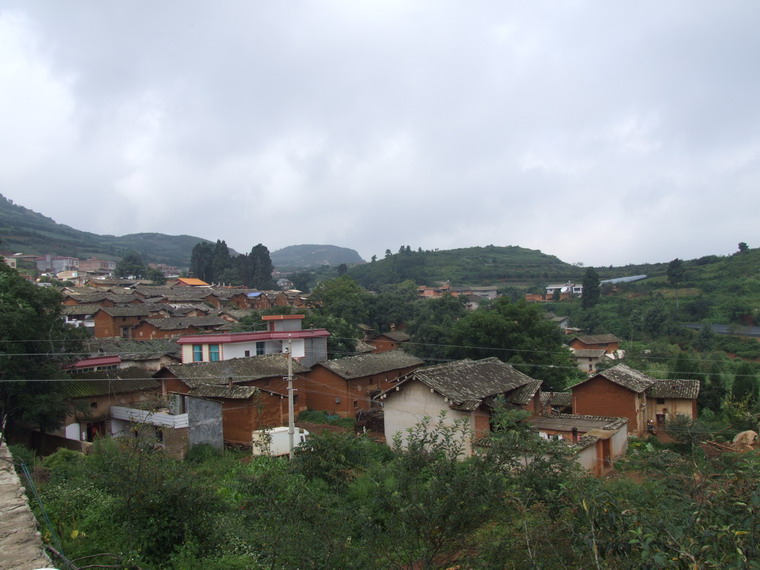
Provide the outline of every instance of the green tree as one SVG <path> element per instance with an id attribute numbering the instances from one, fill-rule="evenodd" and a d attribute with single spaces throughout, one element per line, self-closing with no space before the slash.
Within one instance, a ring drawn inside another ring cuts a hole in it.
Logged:
<path id="1" fill-rule="evenodd" d="M 315 312 L 323 314 L 328 314 L 342 319 L 348 323 L 354 325 L 366 323 L 369 316 L 369 310 L 370 294 L 350 277 L 345 275 L 319 282 L 312 292 L 310 300 Z"/>
<path id="2" fill-rule="evenodd" d="M 389 331 L 392 325 L 401 326 L 413 318 L 415 311 L 415 304 L 418 299 L 417 285 L 412 281 L 408 280 L 398 284 L 383 286 L 377 295 L 369 298 L 369 309 L 368 324 L 380 331 Z"/>
<path id="3" fill-rule="evenodd" d="M 456 297 L 446 294 L 441 297 L 430 299 L 421 299 L 415 302 L 415 315 L 406 329 L 412 338 L 411 346 L 407 349 L 419 356 L 432 361 L 445 359 L 448 355 L 448 346 L 454 325 L 457 321 L 468 314 L 467 310 L 461 297 Z"/>
<path id="4" fill-rule="evenodd" d="M 738 247 L 738 252 L 741 253 L 746 253 L 749 249 L 749 247 L 746 242 L 739 242 Z"/>
<path id="5" fill-rule="evenodd" d="M 202 242 L 195 245 L 192 251 L 190 266 L 190 274 L 195 277 L 209 283 L 214 281 L 213 265 L 212 264 L 214 253 L 214 246 L 209 242 Z"/>
<path id="6" fill-rule="evenodd" d="M 544 381 L 546 390 L 562 390 L 570 378 L 576 378 L 580 374 L 563 342 L 563 335 L 554 323 L 544 318 L 540 308 L 521 301 L 514 304 L 504 298 L 497 298 L 490 307 L 472 312 L 455 323 L 452 330 L 449 353 L 451 357 L 477 359 L 494 356 L 513 365 L 530 376 Z"/>
<path id="7" fill-rule="evenodd" d="M 754 407 L 758 402 L 758 397 L 760 394 L 760 386 L 758 383 L 757 370 L 753 363 L 743 361 L 737 366 L 732 387 L 732 396 L 735 401 L 746 401 L 750 407 Z"/>
<path id="8" fill-rule="evenodd" d="M 271 259 L 269 251 L 263 244 L 260 243 L 253 247 L 248 257 L 248 264 L 250 272 L 250 279 L 245 282 L 247 286 L 263 290 L 274 289 L 275 285 L 272 276 L 274 268 Z"/>
<path id="9" fill-rule="evenodd" d="M 671 285 L 675 286 L 679 284 L 684 280 L 685 276 L 685 270 L 684 265 L 682 260 L 677 258 L 669 262 L 667 270 L 667 277 L 668 281 Z"/>
<path id="10" fill-rule="evenodd" d="M 163 285 L 166 283 L 166 279 L 165 275 L 161 271 L 156 268 L 152 267 L 148 267 L 146 273 L 146 278 L 150 280 L 154 285 Z"/>
<path id="11" fill-rule="evenodd" d="M 44 431 L 59 427 L 64 418 L 66 409 L 62 382 L 58 381 L 67 377 L 61 366 L 71 361 L 71 355 L 80 352 L 84 331 L 67 326 L 61 315 L 62 300 L 58 292 L 50 288 L 37 287 L 24 279 L 14 270 L 0 261 L 0 360 L 0 426 L 7 421 L 7 430 L 12 431 L 18 423 L 29 423 Z"/>
<path id="12" fill-rule="evenodd" d="M 134 251 L 131 251 L 126 253 L 116 265 L 115 273 L 118 277 L 127 278 L 137 278 L 137 279 L 145 277 L 147 273 L 147 268 L 142 258 L 138 252 Z"/>
<path id="13" fill-rule="evenodd" d="M 588 268 L 584 274 L 582 283 L 583 287 L 582 300 L 582 308 L 587 309 L 593 307 L 599 302 L 600 294 L 600 281 L 598 273 L 592 268 Z"/>

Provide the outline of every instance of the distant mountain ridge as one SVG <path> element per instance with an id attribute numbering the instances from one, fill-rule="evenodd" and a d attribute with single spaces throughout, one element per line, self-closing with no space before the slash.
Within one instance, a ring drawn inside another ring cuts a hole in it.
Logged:
<path id="1" fill-rule="evenodd" d="M 270 253 L 271 261 L 277 269 L 292 269 L 311 268 L 323 266 L 338 266 L 342 264 L 351 265 L 366 263 L 354 249 L 332 245 L 310 244 L 289 246 Z"/>
<path id="2" fill-rule="evenodd" d="M 173 236 L 157 233 L 142 233 L 120 236 L 102 235 L 81 231 L 56 222 L 50 218 L 14 203 L 0 194 L 0 250 L 5 251 L 41 255 L 48 254 L 76 257 L 82 259 L 96 257 L 117 260 L 130 250 L 139 252 L 146 262 L 162 263 L 179 267 L 189 267 L 192 249 L 197 243 L 212 241 L 203 238 L 187 235 Z"/>

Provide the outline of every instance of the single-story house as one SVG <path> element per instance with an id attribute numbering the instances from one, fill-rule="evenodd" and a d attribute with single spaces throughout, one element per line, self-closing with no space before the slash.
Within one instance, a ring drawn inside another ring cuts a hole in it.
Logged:
<path id="1" fill-rule="evenodd" d="M 557 414 L 549 416 L 538 416 L 525 419 L 540 435 L 547 439 L 559 438 L 572 446 L 576 460 L 588 471 L 597 476 L 604 476 L 612 470 L 617 459 L 625 455 L 628 442 L 627 419 L 584 415 Z"/>
<path id="2" fill-rule="evenodd" d="M 436 418 L 445 411 L 445 422 L 452 425 L 462 419 L 471 433 L 463 435 L 466 455 L 473 454 L 473 441 L 491 431 L 491 415 L 499 396 L 503 396 L 508 404 L 529 411 L 533 414 L 541 413 L 540 388 L 542 381 L 531 378 L 496 358 L 487 358 L 478 361 L 464 360 L 417 369 L 399 378 L 395 385 L 378 396 L 384 408 L 385 430 L 386 441 L 391 442 L 395 434 L 399 433 L 403 436 L 407 430 L 422 422 L 425 417 Z"/>
<path id="3" fill-rule="evenodd" d="M 315 410 L 323 410 L 345 417 L 352 417 L 361 409 L 369 409 L 373 404 L 372 398 L 390 387 L 391 383 L 399 377 L 423 365 L 423 360 L 397 349 L 389 351 L 371 353 L 320 362 L 314 365 L 308 375 L 308 383 L 304 390 L 308 407 Z"/>

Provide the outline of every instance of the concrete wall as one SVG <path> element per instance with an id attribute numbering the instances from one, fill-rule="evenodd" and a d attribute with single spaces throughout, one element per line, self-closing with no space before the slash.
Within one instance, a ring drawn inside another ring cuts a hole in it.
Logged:
<path id="1" fill-rule="evenodd" d="M 437 423 L 437 419 L 441 411 L 446 411 L 445 425 L 453 425 L 457 420 L 464 419 L 471 430 L 475 429 L 472 413 L 452 410 L 440 395 L 434 392 L 418 381 L 408 381 L 400 390 L 389 393 L 383 401 L 384 407 L 385 435 L 388 445 L 392 444 L 394 435 L 399 431 L 406 440 L 406 430 L 421 422 L 425 416 L 431 417 L 431 424 Z M 468 440 L 465 446 L 465 454 L 468 456 L 472 454 L 472 442 Z"/>
<path id="2" fill-rule="evenodd" d="M 191 449 L 194 445 L 205 443 L 210 445 L 215 448 L 219 449 L 223 449 L 223 434 L 222 407 L 221 403 L 204 399 L 191 397 L 187 397 L 185 403 L 189 419 L 188 436 L 188 445 Z"/>
<path id="3" fill-rule="evenodd" d="M 646 416 L 647 420 L 652 420 L 658 426 L 657 415 L 665 416 L 663 421 L 668 422 L 674 419 L 678 415 L 684 415 L 692 419 L 696 419 L 697 415 L 696 400 L 669 398 L 661 399 L 665 401 L 658 403 L 658 398 L 648 397 L 647 399 Z"/>

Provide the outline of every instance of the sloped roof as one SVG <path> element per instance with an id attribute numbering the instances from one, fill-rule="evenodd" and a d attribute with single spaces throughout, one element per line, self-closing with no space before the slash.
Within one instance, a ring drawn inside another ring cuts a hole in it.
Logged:
<path id="1" fill-rule="evenodd" d="M 374 338 L 376 339 L 381 337 L 385 337 L 394 341 L 399 342 L 405 342 L 411 339 L 411 336 L 406 333 L 399 331 L 391 331 L 377 334 Z"/>
<path id="2" fill-rule="evenodd" d="M 543 392 L 541 396 L 541 401 L 544 406 L 548 405 L 562 407 L 572 407 L 572 392 Z"/>
<path id="3" fill-rule="evenodd" d="M 177 281 L 189 286 L 207 287 L 211 286 L 203 280 L 196 278 L 181 278 L 183 277 L 177 279 Z"/>
<path id="4" fill-rule="evenodd" d="M 190 328 L 195 328 L 218 327 L 226 324 L 229 322 L 217 316 L 201 316 L 199 317 L 172 317 L 152 319 L 145 319 L 145 321 L 157 329 L 166 331 L 169 330 L 184 330 Z"/>
<path id="5" fill-rule="evenodd" d="M 147 316 L 158 312 L 157 308 L 141 304 L 136 305 L 132 305 L 112 307 L 100 307 L 100 310 L 112 317 L 125 317 L 132 316 L 136 317 Z M 165 308 L 163 309 L 168 311 L 169 311 Z"/>
<path id="6" fill-rule="evenodd" d="M 73 398 L 90 397 L 102 395 L 125 393 L 151 390 L 152 391 L 160 389 L 160 383 L 151 376 L 151 372 L 139 367 L 129 367 L 117 369 L 101 370 L 84 373 L 73 373 L 71 381 L 64 382 L 64 391 L 67 397 Z"/>
<path id="7" fill-rule="evenodd" d="M 520 406 L 527 405 L 533 398 L 543 383 L 541 380 L 531 380 L 531 381 L 507 393 L 506 398 L 507 402 Z"/>
<path id="8" fill-rule="evenodd" d="M 579 349 L 573 350 L 573 356 L 576 358 L 599 358 L 603 357 L 606 353 L 605 349 Z"/>
<path id="9" fill-rule="evenodd" d="M 163 367 L 162 370 L 166 370 L 192 388 L 204 385 L 214 385 L 227 384 L 231 377 L 233 383 L 237 384 L 267 378 L 286 377 L 288 372 L 287 354 L 272 354 L 252 357 L 239 358 L 215 362 L 207 362 L 183 364 L 176 364 Z M 294 359 L 292 366 L 293 374 L 302 374 L 310 370 Z"/>
<path id="10" fill-rule="evenodd" d="M 624 364 L 620 364 L 614 367 L 596 374 L 590 378 L 571 387 L 574 388 L 583 384 L 597 377 L 603 377 L 612 382 L 637 393 L 642 393 L 655 383 L 656 380 L 637 370 L 631 368 Z"/>
<path id="11" fill-rule="evenodd" d="M 124 360 L 150 360 L 159 358 L 165 355 L 169 355 L 177 358 L 181 357 L 181 348 L 174 339 L 161 339 L 139 340 L 116 338 L 105 338 L 101 339 L 93 338 L 88 340 L 88 348 L 91 356 L 118 355 Z"/>
<path id="12" fill-rule="evenodd" d="M 423 360 L 408 354 L 402 350 L 397 349 L 378 353 L 371 353 L 320 362 L 320 365 L 347 380 L 364 377 L 400 369 L 424 364 Z"/>
<path id="13" fill-rule="evenodd" d="M 700 389 L 700 384 L 699 380 L 689 379 L 684 379 L 666 380 L 658 379 L 647 391 L 648 396 L 656 398 L 670 398 L 689 399 L 693 400 L 697 399 Z"/>
<path id="14" fill-rule="evenodd" d="M 628 418 L 623 418 L 570 414 L 556 414 L 551 416 L 539 416 L 528 418 L 525 421 L 535 428 L 570 432 L 573 428 L 577 428 L 579 432 L 583 433 L 588 432 L 594 429 L 609 430 L 615 430 L 623 426 L 628 422 Z"/>
<path id="15" fill-rule="evenodd" d="M 238 400 L 243 399 L 247 399 L 260 392 L 258 388 L 251 386 L 238 386 L 218 385 L 202 385 L 190 390 L 189 394 L 193 396 L 205 398 L 234 399 Z"/>
<path id="16" fill-rule="evenodd" d="M 62 305 L 62 315 L 92 315 L 102 308 L 98 303 L 85 303 L 87 304 L 69 305 Z"/>
<path id="17" fill-rule="evenodd" d="M 398 387 L 412 380 L 417 380 L 435 391 L 451 402 L 450 407 L 462 410 L 474 410 L 488 397 L 506 393 L 529 384 L 533 387 L 535 380 L 496 358 L 492 357 L 476 361 L 464 360 L 417 369 L 402 377 L 398 383 Z M 397 388 L 392 388 L 381 395 L 385 396 Z"/>
<path id="18" fill-rule="evenodd" d="M 578 340 L 585 344 L 604 344 L 620 342 L 620 340 L 613 334 L 604 334 L 600 335 L 580 335 L 574 336 L 572 340 Z"/>

